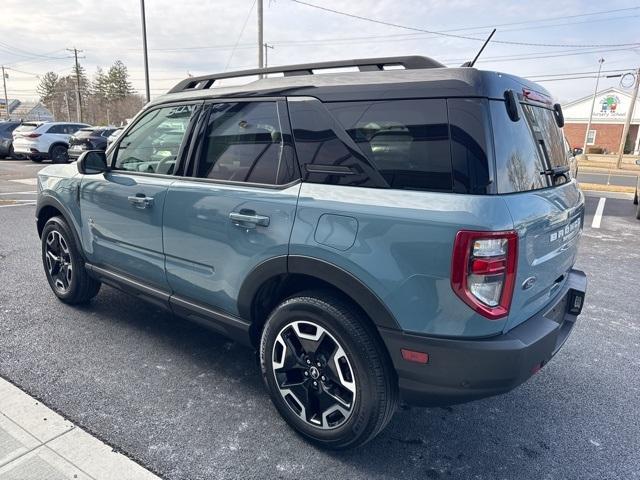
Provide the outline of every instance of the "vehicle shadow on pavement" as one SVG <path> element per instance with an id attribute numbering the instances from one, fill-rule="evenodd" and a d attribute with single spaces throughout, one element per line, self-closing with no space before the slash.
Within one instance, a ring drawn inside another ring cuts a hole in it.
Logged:
<path id="1" fill-rule="evenodd" d="M 261 412 L 256 418 L 267 422 L 270 437 L 277 442 L 292 445 L 314 457 L 347 465 L 365 478 L 393 477 L 403 471 L 420 472 L 423 478 L 464 478 L 477 472 L 493 471 L 497 476 L 509 462 L 516 464 L 529 463 L 532 469 L 543 459 L 553 462 L 552 445 L 558 442 L 556 426 L 566 420 L 569 399 L 561 395 L 549 396 L 542 387 L 546 380 L 530 382 L 510 394 L 463 405 L 440 408 L 416 408 L 402 405 L 385 431 L 377 438 L 362 448 L 344 452 L 331 452 L 319 450 L 304 441 L 286 426 L 273 407 L 263 386 L 255 353 L 252 349 L 241 346 L 212 331 L 153 308 L 115 290 L 106 288 L 90 306 L 80 308 L 84 313 L 103 325 L 125 329 L 131 341 L 139 341 L 144 351 L 146 342 L 161 348 L 161 357 L 173 356 L 173 363 L 189 364 L 201 372 L 195 378 L 204 376 L 214 381 L 200 384 L 180 381 L 185 397 L 193 397 L 192 387 L 205 388 L 204 398 L 213 394 L 223 401 L 209 405 L 224 412 L 230 398 L 239 406 L 249 404 Z M 148 351 L 143 370 L 163 372 L 163 368 L 170 369 L 153 351 Z M 225 434 L 225 430 L 234 431 L 240 426 L 230 426 L 232 418 L 225 418 L 225 429 L 213 424 L 214 432 L 202 433 L 201 441 Z M 535 413 L 542 404 L 546 410 L 542 421 Z M 175 428 L 189 428 L 190 419 L 185 417 L 186 424 L 176 423 Z M 249 442 L 240 440 L 237 448 L 250 447 Z M 164 377 L 169 384 L 176 382 L 176 378 Z M 146 379 L 152 390 L 159 386 Z M 172 400 L 156 398 L 158 402 Z M 282 451 L 275 448 L 274 455 Z M 214 414 L 212 420 L 220 417 Z"/>

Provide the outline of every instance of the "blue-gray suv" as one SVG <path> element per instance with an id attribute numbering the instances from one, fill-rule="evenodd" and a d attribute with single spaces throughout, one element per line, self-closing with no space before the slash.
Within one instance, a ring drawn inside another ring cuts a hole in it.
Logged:
<path id="1" fill-rule="evenodd" d="M 586 276 L 573 268 L 583 226 L 584 198 L 574 178 L 562 130 L 562 110 L 542 87 L 514 76 L 466 67 L 450 68 L 425 57 L 397 57 L 290 66 L 189 78 L 146 106 L 107 151 L 84 152 L 76 164 L 49 166 L 38 173 L 37 224 L 46 276 L 55 295 L 69 305 L 88 302 L 106 283 L 257 349 L 264 381 L 276 408 L 297 432 L 321 446 L 337 449 L 359 446 L 376 436 L 390 420 L 399 400 L 416 405 L 448 405 L 508 392 L 542 368 L 563 345 L 583 308 Z M 250 79 L 241 86 L 218 86 L 235 76 Z"/>

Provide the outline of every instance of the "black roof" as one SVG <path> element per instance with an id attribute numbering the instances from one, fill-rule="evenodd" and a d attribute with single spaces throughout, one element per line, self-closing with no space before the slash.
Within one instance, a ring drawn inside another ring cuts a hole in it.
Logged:
<path id="1" fill-rule="evenodd" d="M 522 78 L 498 72 L 480 70 L 468 67 L 448 68 L 434 60 L 424 57 L 392 57 L 384 59 L 363 59 L 268 68 L 187 78 L 174 87 L 169 93 L 154 100 L 150 105 L 172 101 L 220 98 L 301 96 L 314 97 L 326 102 L 355 100 L 454 97 L 478 97 L 503 99 L 504 90 L 511 89 L 521 94 L 524 88 L 552 97 L 543 87 Z M 261 78 L 243 85 L 222 87 L 215 87 L 214 83 L 224 79 L 279 73 L 285 76 Z M 357 66 L 360 71 L 314 74 L 313 70 L 343 67 Z M 387 65 L 401 65 L 405 69 L 383 69 Z"/>

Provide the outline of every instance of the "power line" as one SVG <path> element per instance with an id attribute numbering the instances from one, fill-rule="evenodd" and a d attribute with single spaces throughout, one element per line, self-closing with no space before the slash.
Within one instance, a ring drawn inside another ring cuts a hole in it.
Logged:
<path id="1" fill-rule="evenodd" d="M 416 41 L 436 37 L 429 33 L 408 33 L 406 34 L 393 34 L 369 36 L 341 37 L 330 37 L 302 40 L 273 40 L 271 44 L 281 47 L 304 45 L 336 45 L 365 42 Z M 175 52 L 197 50 L 227 50 L 235 48 L 240 49 L 251 49 L 255 48 L 253 43 L 238 44 L 236 45 L 210 45 L 181 47 L 159 48 L 149 49 L 154 51 Z M 556 27 L 596 22 L 601 23 L 606 21 L 623 20 L 640 17 L 640 15 L 592 19 L 581 22 L 570 22 L 548 25 L 539 25 L 520 28 L 501 30 L 501 33 L 515 31 Z M 606 14 L 615 12 L 640 9 L 640 7 L 632 7 L 630 8 L 613 10 L 561 17 L 553 17 L 546 19 L 498 24 L 497 26 L 519 25 L 564 19 Z M 477 26 L 475 27 L 463 27 L 440 31 L 445 32 L 468 31 L 484 29 L 491 26 Z"/>
<path id="2" fill-rule="evenodd" d="M 485 42 L 485 39 L 471 36 L 448 33 L 441 31 L 435 31 L 388 22 L 345 12 L 317 5 L 300 0 L 289 0 L 292 2 L 302 5 L 344 16 L 387 26 L 426 33 L 445 37 Z M 555 47 L 590 48 L 599 47 L 613 47 L 636 46 L 640 46 L 640 43 L 602 44 L 561 44 L 524 42 L 501 40 L 493 40 L 493 43 L 524 46 Z"/>
<path id="3" fill-rule="evenodd" d="M 19 56 L 24 56 L 46 58 L 66 58 L 64 57 L 53 57 L 49 54 L 41 54 L 28 51 L 8 44 L 4 42 L 0 41 L 0 48 L 8 50 L 8 53 Z M 60 49 L 49 53 L 55 53 L 62 50 Z M 11 52 L 10 50 L 14 50 L 20 53 Z"/>
<path id="4" fill-rule="evenodd" d="M 234 46 L 232 50 L 225 66 L 224 71 L 226 72 L 230 64 L 234 54 L 243 34 L 249 19 L 254 8 L 257 0 L 253 0 L 251 7 L 248 12 Z"/>

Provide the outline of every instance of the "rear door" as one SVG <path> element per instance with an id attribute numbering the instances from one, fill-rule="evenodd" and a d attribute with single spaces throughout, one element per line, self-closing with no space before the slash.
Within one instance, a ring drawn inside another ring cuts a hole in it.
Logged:
<path id="1" fill-rule="evenodd" d="M 562 132 L 557 126 L 552 108 L 540 104 L 524 102 L 520 105 L 520 118 L 516 123 L 509 119 L 504 101 L 491 101 L 491 114 L 495 143 L 497 187 L 506 203 L 514 222 L 514 227 L 519 236 L 519 260 L 510 316 L 506 328 L 510 329 L 540 311 L 558 295 L 567 279 L 567 275 L 575 262 L 578 250 L 578 241 L 583 227 L 584 197 L 570 173 L 555 176 L 544 172 L 557 167 L 569 167 L 569 158 L 565 148 Z"/>
<path id="2" fill-rule="evenodd" d="M 206 106 L 208 118 L 203 123 L 199 142 L 190 167 L 191 178 L 181 178 L 170 186 L 165 204 L 163 232 L 167 279 L 174 293 L 172 300 L 177 306 L 186 301 L 234 314 L 238 314 L 237 299 L 242 282 L 256 266 L 269 258 L 287 256 L 289 240 L 294 220 L 300 186 L 285 104 L 276 99 L 255 101 L 217 101 Z"/>
<path id="3" fill-rule="evenodd" d="M 161 289 L 168 290 L 164 267 L 162 236 L 162 217 L 168 188 L 175 180 L 174 173 L 177 169 L 199 109 L 199 104 L 192 103 L 162 106 L 143 113 L 120 139 L 115 148 L 109 154 L 112 170 L 104 174 L 83 176 L 80 189 L 80 201 L 83 241 L 89 262 L 103 268 L 124 274 Z"/>

